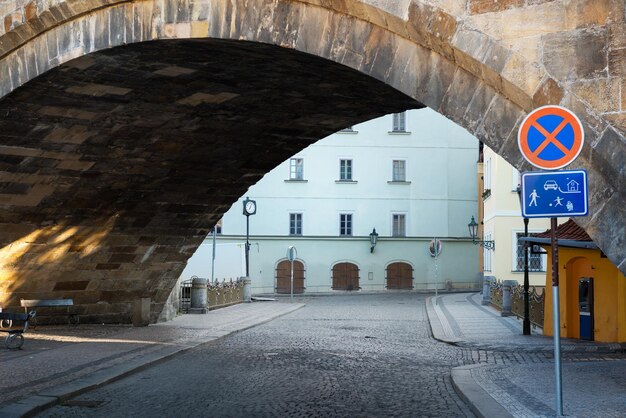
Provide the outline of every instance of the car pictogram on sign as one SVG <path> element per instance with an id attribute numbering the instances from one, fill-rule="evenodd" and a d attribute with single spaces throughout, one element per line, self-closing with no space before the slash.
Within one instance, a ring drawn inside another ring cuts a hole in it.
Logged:
<path id="1" fill-rule="evenodd" d="M 554 190 L 558 190 L 558 186 L 555 180 L 549 180 L 545 182 L 544 186 L 544 190 L 546 190 L 546 191 L 551 189 Z"/>

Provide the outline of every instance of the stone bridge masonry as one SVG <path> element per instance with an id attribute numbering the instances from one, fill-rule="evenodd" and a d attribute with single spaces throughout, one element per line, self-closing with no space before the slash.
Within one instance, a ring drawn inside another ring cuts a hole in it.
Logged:
<path id="1" fill-rule="evenodd" d="M 150 297 L 152 321 L 168 317 L 167 302 L 173 286 L 188 259 L 223 212 L 259 178 L 290 155 L 333 131 L 382 114 L 428 105 L 468 130 L 521 170 L 529 169 L 517 151 L 516 134 L 520 121 L 534 107 L 557 103 L 575 111 L 584 124 L 587 142 L 574 166 L 587 169 L 590 177 L 590 216 L 577 219 L 622 272 L 626 272 L 626 12 L 623 0 L 135 0 L 17 0 L 0 2 L 0 306 L 16 306 L 20 298 L 73 297 L 85 319 L 102 322 L 130 321 L 132 303 L 139 298 Z"/>

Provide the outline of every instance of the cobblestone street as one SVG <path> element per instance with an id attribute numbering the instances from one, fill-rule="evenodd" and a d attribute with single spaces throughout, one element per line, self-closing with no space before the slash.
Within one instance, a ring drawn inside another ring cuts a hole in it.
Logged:
<path id="1" fill-rule="evenodd" d="M 119 416 L 122 410 L 124 416 L 200 416 L 225 417 L 276 416 L 343 416 L 464 417 L 473 415 L 452 389 L 449 369 L 465 362 L 466 350 L 444 344 L 431 339 L 424 304 L 425 296 L 417 294 L 388 294 L 298 298 L 308 305 L 304 308 L 266 324 L 242 332 L 205 346 L 112 384 L 82 395 L 45 412 L 42 416 Z"/>

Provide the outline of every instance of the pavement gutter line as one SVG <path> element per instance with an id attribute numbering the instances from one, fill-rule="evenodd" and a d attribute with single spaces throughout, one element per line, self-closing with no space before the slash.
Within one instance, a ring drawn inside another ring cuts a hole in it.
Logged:
<path id="1" fill-rule="evenodd" d="M 25 397 L 13 402 L 8 403 L 0 409 L 0 416 L 4 418 L 12 418 L 31 417 L 58 404 L 64 400 L 70 399 L 81 394 L 121 379 L 150 367 L 166 361 L 173 357 L 204 345 L 208 345 L 223 337 L 261 325 L 293 312 L 305 306 L 305 304 L 297 304 L 277 314 L 273 313 L 260 321 L 239 328 L 228 330 L 226 334 L 203 341 L 194 341 L 186 345 L 179 345 L 177 350 L 164 355 L 153 354 L 127 363 L 110 367 L 80 378 L 73 382 L 64 384 L 54 388 L 45 389 L 36 394 Z"/>
<path id="2" fill-rule="evenodd" d="M 509 412 L 484 390 L 472 376 L 472 369 L 486 366 L 482 364 L 474 364 L 453 368 L 451 372 L 452 382 L 454 388 L 457 393 L 465 402 L 478 418 L 515 418 Z"/>

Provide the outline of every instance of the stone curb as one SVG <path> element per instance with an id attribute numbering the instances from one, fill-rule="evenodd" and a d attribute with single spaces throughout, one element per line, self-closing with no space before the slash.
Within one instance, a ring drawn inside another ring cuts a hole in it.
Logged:
<path id="1" fill-rule="evenodd" d="M 431 329 L 432 334 L 434 339 L 444 343 L 461 347 L 484 350 L 499 351 L 548 352 L 554 352 L 554 346 L 552 340 L 539 344 L 508 344 L 504 343 L 500 344 L 474 342 L 455 337 L 450 337 L 444 330 L 449 327 L 447 318 L 442 314 L 438 314 L 437 310 L 433 303 L 434 296 L 426 299 L 427 314 Z M 583 343 L 574 344 L 561 340 L 561 349 L 563 353 L 588 353 L 601 354 L 626 353 L 626 343 L 597 343 L 589 342 L 589 344 Z"/>
<path id="2" fill-rule="evenodd" d="M 166 345 L 157 352 L 147 354 L 123 364 L 110 367 L 73 381 L 69 383 L 45 389 L 38 393 L 4 405 L 0 410 L 0 417 L 7 418 L 14 418 L 31 417 L 66 400 L 91 390 L 111 383 L 155 365 L 161 363 L 186 352 L 212 343 L 231 334 L 237 333 L 271 321 L 277 318 L 293 312 L 305 306 L 305 304 L 294 304 L 284 311 L 262 318 L 260 321 L 230 330 L 221 335 L 212 337 L 208 340 L 196 341 L 186 345 Z"/>
<path id="3" fill-rule="evenodd" d="M 436 297 L 430 297 L 426 299 L 426 303 L 427 315 L 431 330 L 431 333 L 434 339 L 441 342 L 452 345 L 458 345 L 465 342 L 464 340 L 448 336 L 444 330 L 444 321 L 448 327 L 447 321 L 443 315 L 438 315 L 432 301 Z"/>
<path id="4" fill-rule="evenodd" d="M 472 376 L 472 369 L 486 366 L 482 364 L 469 365 L 453 368 L 451 372 L 452 383 L 455 390 L 476 416 L 482 418 L 514 418 L 511 414 L 482 388 L 475 380 Z"/>

